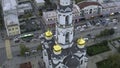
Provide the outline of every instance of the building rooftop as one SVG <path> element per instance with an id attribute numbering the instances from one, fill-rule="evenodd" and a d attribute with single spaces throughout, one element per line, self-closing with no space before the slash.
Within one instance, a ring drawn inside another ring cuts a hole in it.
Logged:
<path id="1" fill-rule="evenodd" d="M 42 3 L 46 1 L 42 0 L 35 0 L 37 4 L 38 3 Z"/>
<path id="2" fill-rule="evenodd" d="M 30 8 L 28 7 L 32 8 L 31 4 L 29 3 L 22 3 L 18 5 L 18 8 L 23 8 L 25 7 Z"/>
<path id="3" fill-rule="evenodd" d="M 80 8 L 81 9 L 88 6 L 92 5 L 96 5 L 100 6 L 102 5 L 97 2 L 81 2 L 77 4 Z"/>
<path id="4" fill-rule="evenodd" d="M 8 14 L 10 15 L 5 16 L 5 21 L 6 25 L 10 25 L 19 24 L 18 16 L 13 14 Z"/>
<path id="5" fill-rule="evenodd" d="M 26 62 L 28 63 L 24 63 L 20 64 L 20 68 L 32 68 L 31 62 Z"/>
<path id="6" fill-rule="evenodd" d="M 120 4 L 119 2 L 115 3 L 117 2 L 111 2 L 109 3 L 105 3 L 101 4 L 103 8 L 110 8 L 120 6 L 117 4 Z"/>
<path id="7" fill-rule="evenodd" d="M 11 10 L 12 9 L 16 9 L 17 4 L 16 0 L 2 0 L 2 3 L 3 11 Z"/>

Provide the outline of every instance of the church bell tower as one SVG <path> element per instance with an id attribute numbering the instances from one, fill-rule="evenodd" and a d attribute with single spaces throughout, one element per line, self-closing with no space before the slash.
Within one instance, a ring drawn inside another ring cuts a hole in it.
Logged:
<path id="1" fill-rule="evenodd" d="M 72 20 L 72 6 L 73 8 L 72 1 L 70 0 L 59 0 L 59 3 L 57 9 L 57 18 L 58 20 L 56 24 L 57 24 L 56 27 L 56 37 L 57 43 L 61 44 L 62 48 L 65 49 L 71 47 L 73 43 L 72 44 L 73 40 L 73 34 L 74 34 L 73 30 L 74 28 Z"/>

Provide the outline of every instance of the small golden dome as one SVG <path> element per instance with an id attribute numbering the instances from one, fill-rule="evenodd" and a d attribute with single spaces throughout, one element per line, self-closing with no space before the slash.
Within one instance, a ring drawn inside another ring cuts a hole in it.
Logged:
<path id="1" fill-rule="evenodd" d="M 51 37 L 53 35 L 51 31 L 49 29 L 46 33 L 45 31 L 45 36 L 47 37 Z"/>
<path id="2" fill-rule="evenodd" d="M 63 48 L 59 45 L 57 44 L 53 46 L 54 51 L 57 52 L 61 51 L 62 49 Z"/>
<path id="3" fill-rule="evenodd" d="M 77 44 L 80 45 L 84 45 L 86 43 L 84 39 L 82 38 L 81 38 L 77 40 Z"/>

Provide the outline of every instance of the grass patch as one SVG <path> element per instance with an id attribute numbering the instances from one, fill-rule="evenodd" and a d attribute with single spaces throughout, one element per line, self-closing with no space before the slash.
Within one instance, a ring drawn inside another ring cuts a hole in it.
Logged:
<path id="1" fill-rule="evenodd" d="M 101 61 L 96 63 L 97 67 L 98 68 L 112 68 L 111 64 L 112 62 L 108 59 Z"/>
<path id="2" fill-rule="evenodd" d="M 111 55 L 106 59 L 96 63 L 97 67 L 98 68 L 120 68 L 120 54 L 115 54 Z"/>
<path id="3" fill-rule="evenodd" d="M 90 57 L 91 56 L 105 52 L 110 50 L 109 46 L 108 45 L 108 41 L 101 41 L 103 42 L 92 45 L 88 47 L 87 48 L 87 53 Z"/>

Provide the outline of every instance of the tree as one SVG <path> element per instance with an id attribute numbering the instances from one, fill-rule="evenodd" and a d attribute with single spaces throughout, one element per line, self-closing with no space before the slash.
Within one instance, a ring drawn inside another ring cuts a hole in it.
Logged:
<path id="1" fill-rule="evenodd" d="M 20 55 L 23 56 L 25 55 L 25 52 L 29 52 L 29 48 L 27 48 L 24 44 L 20 44 Z"/>
<path id="2" fill-rule="evenodd" d="M 106 29 L 100 32 L 100 34 L 95 37 L 98 37 L 109 36 L 114 34 L 115 32 L 115 30 L 111 28 L 112 29 Z"/>
<path id="3" fill-rule="evenodd" d="M 43 14 L 42 15 L 42 10 L 39 10 L 39 15 L 42 16 Z"/>
<path id="4" fill-rule="evenodd" d="M 108 57 L 109 61 L 110 59 L 111 64 L 111 68 L 120 68 L 120 54 L 115 54 L 113 55 Z"/>
<path id="5" fill-rule="evenodd" d="M 40 44 L 39 46 L 38 44 L 37 51 L 42 50 L 42 45 Z"/>
<path id="6" fill-rule="evenodd" d="M 120 45 L 117 49 L 117 50 L 120 54 Z"/>

